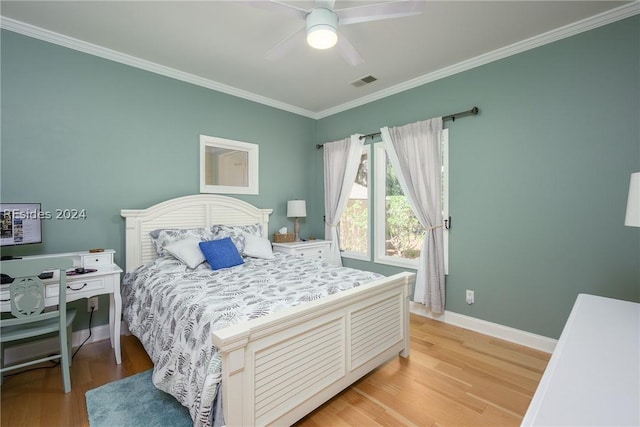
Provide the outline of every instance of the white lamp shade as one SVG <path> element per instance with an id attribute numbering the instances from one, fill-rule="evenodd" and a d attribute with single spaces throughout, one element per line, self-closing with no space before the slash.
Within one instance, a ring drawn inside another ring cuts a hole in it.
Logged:
<path id="1" fill-rule="evenodd" d="M 294 217 L 298 218 L 307 216 L 306 211 L 306 200 L 292 200 L 287 202 L 287 217 Z"/>
<path id="2" fill-rule="evenodd" d="M 640 172 L 636 172 L 631 174 L 629 189 L 625 222 L 625 226 L 629 226 L 640 227 Z"/>

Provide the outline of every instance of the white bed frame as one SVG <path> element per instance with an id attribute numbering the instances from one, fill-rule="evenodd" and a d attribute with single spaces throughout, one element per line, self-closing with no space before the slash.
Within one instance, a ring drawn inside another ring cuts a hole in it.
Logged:
<path id="1" fill-rule="evenodd" d="M 409 355 L 409 297 L 415 274 L 401 273 L 306 304 L 294 307 L 241 324 L 213 332 L 212 341 L 222 353 L 222 399 L 225 425 L 232 426 L 290 425 L 306 415 L 367 373 L 394 357 Z M 226 196 L 208 195 L 182 196 L 142 210 L 122 210 L 121 215 L 126 218 L 126 270 L 130 271 L 142 264 L 153 260 L 156 255 L 148 233 L 156 228 L 193 228 L 218 224 L 241 225 L 262 223 L 264 237 L 268 236 L 268 219 L 272 209 L 259 209 L 246 202 Z"/>

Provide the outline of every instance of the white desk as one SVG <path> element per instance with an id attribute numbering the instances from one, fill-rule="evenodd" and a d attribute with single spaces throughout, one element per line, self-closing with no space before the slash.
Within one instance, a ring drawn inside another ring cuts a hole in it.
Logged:
<path id="1" fill-rule="evenodd" d="M 110 335 L 111 345 L 114 350 L 116 363 L 121 364 L 120 330 L 121 318 L 120 276 L 123 270 L 113 262 L 114 250 L 105 250 L 104 252 L 94 253 L 84 252 L 62 253 L 21 257 L 25 259 L 38 259 L 56 257 L 68 257 L 72 259 L 74 267 L 80 267 L 96 269 L 96 272 L 77 275 L 67 276 L 67 302 L 105 294 L 110 295 L 109 315 Z M 57 305 L 58 283 L 59 278 L 56 274 L 53 278 L 44 280 L 46 296 L 45 301 L 46 306 Z M 3 311 L 11 311 L 8 285 L 1 285 L 0 290 L 0 302 Z"/>
<path id="2" fill-rule="evenodd" d="M 580 294 L 577 299 L 535 394 L 522 422 L 522 426 L 640 426 L 640 304 L 590 295 Z"/>

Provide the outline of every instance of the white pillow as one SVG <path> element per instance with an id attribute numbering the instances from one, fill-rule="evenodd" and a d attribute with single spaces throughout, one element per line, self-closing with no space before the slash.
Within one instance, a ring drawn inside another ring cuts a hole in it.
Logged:
<path id="1" fill-rule="evenodd" d="M 273 259 L 274 255 L 272 251 L 271 243 L 268 239 L 256 236 L 251 234 L 245 233 L 244 235 L 245 239 L 244 244 L 243 255 L 252 257 L 257 258 L 269 259 Z"/>
<path id="2" fill-rule="evenodd" d="M 200 239 L 196 237 L 191 237 L 173 242 L 165 246 L 164 249 L 166 251 L 186 265 L 190 268 L 195 268 L 205 261 L 205 257 L 199 247 Z"/>
<path id="3" fill-rule="evenodd" d="M 158 256 L 164 256 L 166 253 L 166 246 L 175 242 L 189 238 L 197 238 L 201 241 L 213 240 L 214 236 L 212 231 L 208 228 L 195 228 L 191 229 L 160 229 L 154 230 L 149 233 L 153 244 L 156 249 Z"/>

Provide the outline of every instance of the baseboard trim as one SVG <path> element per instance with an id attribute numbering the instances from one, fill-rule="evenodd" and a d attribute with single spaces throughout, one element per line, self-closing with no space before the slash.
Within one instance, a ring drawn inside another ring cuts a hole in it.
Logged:
<path id="1" fill-rule="evenodd" d="M 5 351 L 5 365 L 11 365 L 47 355 L 58 351 L 58 337 L 52 337 L 47 339 L 24 343 L 13 346 L 7 347 Z M 92 327 L 91 334 L 89 338 L 89 329 L 73 332 L 72 337 L 72 345 L 74 350 L 84 342 L 88 338 L 86 344 L 110 339 L 110 331 L 109 324 Z M 125 322 L 122 322 L 122 334 L 128 333 Z"/>
<path id="2" fill-rule="evenodd" d="M 410 309 L 411 313 L 467 329 L 549 353 L 552 353 L 557 343 L 557 340 L 502 325 L 453 312 L 447 311 L 441 315 L 434 314 L 421 304 L 410 302 Z M 48 339 L 8 347 L 5 352 L 5 364 L 10 365 L 49 354 L 57 348 L 57 338 L 53 337 Z M 110 333 L 109 324 L 92 327 L 91 335 L 86 344 L 110 339 Z M 75 350 L 89 335 L 89 329 L 77 331 L 72 334 L 72 344 Z M 126 323 L 122 321 L 121 330 L 123 335 L 129 334 Z"/>
<path id="3" fill-rule="evenodd" d="M 550 338 L 487 321 L 449 311 L 445 311 L 442 315 L 437 315 L 429 311 L 424 305 L 412 302 L 410 302 L 410 309 L 411 313 L 474 331 L 480 333 L 491 336 L 548 353 L 552 353 L 557 343 L 557 340 Z"/>

